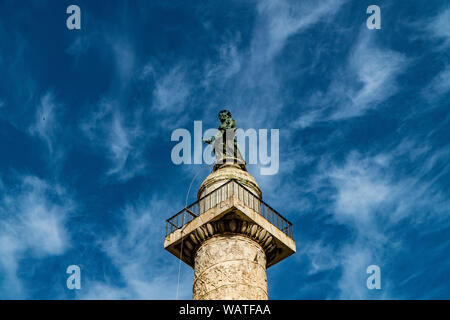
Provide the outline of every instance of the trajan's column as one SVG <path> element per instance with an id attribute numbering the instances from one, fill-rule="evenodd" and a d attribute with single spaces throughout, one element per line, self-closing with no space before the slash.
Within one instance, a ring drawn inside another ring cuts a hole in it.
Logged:
<path id="1" fill-rule="evenodd" d="M 268 300 L 268 290 L 266 269 L 272 266 L 294 253 L 296 249 L 293 234 L 292 224 L 262 200 L 262 193 L 255 179 L 247 172 L 245 163 L 238 149 L 234 136 L 236 125 L 228 110 L 224 110 L 219 113 L 220 126 L 216 136 L 204 141 L 213 145 L 216 157 L 216 163 L 212 171 L 203 182 L 197 194 L 197 201 L 182 210 L 167 220 L 166 238 L 164 244 L 165 249 L 194 269 L 193 298 L 197 300 Z"/>

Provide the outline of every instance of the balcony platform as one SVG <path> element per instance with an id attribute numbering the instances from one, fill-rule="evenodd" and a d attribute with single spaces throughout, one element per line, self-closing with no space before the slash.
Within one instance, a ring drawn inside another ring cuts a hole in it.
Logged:
<path id="1" fill-rule="evenodd" d="M 267 257 L 267 268 L 274 265 L 297 251 L 293 236 L 293 225 L 248 189 L 235 180 L 231 180 L 167 220 L 166 237 L 164 243 L 164 248 L 193 268 L 195 251 L 201 242 L 217 234 L 232 233 L 244 234 L 258 242 L 264 247 Z M 183 239 L 183 254 L 180 253 Z"/>

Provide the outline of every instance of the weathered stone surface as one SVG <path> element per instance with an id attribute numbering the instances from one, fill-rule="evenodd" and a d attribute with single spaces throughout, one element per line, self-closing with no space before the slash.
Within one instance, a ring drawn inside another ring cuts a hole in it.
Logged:
<path id="1" fill-rule="evenodd" d="M 237 225 L 236 220 L 231 220 L 229 223 L 229 227 L 231 232 L 235 232 L 237 227 Z"/>
<path id="2" fill-rule="evenodd" d="M 273 238 L 272 236 L 269 236 L 264 243 L 264 245 L 262 246 L 266 247 L 272 242 Z"/>
<path id="3" fill-rule="evenodd" d="M 225 230 L 225 226 L 223 221 L 219 221 L 217 224 L 217 225 L 219 232 L 223 233 Z"/>
<path id="4" fill-rule="evenodd" d="M 202 228 L 201 227 L 197 229 L 197 235 L 202 242 L 206 237 L 204 233 Z"/>
<path id="5" fill-rule="evenodd" d="M 230 234 L 224 234 L 216 235 L 204 241 L 195 253 L 193 296 L 195 300 L 221 300 L 225 299 L 236 300 L 240 299 L 247 300 L 263 300 L 268 299 L 268 295 L 266 271 L 266 256 L 263 249 L 260 244 L 245 236 L 238 234 Z"/>
<path id="6" fill-rule="evenodd" d="M 197 238 L 194 233 L 191 233 L 190 236 L 190 238 L 195 245 L 199 244 L 199 240 L 198 242 Z"/>
<path id="7" fill-rule="evenodd" d="M 199 199 L 227 182 L 231 179 L 235 179 L 245 186 L 257 196 L 261 197 L 261 191 L 255 179 L 247 172 L 241 169 L 238 165 L 235 164 L 225 165 L 225 166 L 219 170 L 212 172 L 203 182 L 198 192 L 197 199 Z"/>
<path id="8" fill-rule="evenodd" d="M 267 235 L 267 232 L 263 229 L 261 229 L 260 233 L 258 235 L 258 240 L 262 243 L 264 243 L 264 241 Z"/>
<path id="9" fill-rule="evenodd" d="M 208 231 L 209 235 L 213 235 L 214 234 L 214 230 L 211 224 L 209 223 L 205 225 L 207 226 L 206 227 Z"/>
<path id="10" fill-rule="evenodd" d="M 185 244 L 188 250 L 192 250 L 194 248 L 191 242 L 189 241 L 185 241 Z"/>
<path id="11" fill-rule="evenodd" d="M 241 227 L 240 231 L 241 233 L 245 233 L 247 229 L 247 225 L 248 225 L 246 221 L 243 221 Z"/>
<path id="12" fill-rule="evenodd" d="M 255 224 L 251 227 L 250 232 L 250 236 L 251 236 L 253 237 L 256 233 L 258 229 L 258 226 Z"/>

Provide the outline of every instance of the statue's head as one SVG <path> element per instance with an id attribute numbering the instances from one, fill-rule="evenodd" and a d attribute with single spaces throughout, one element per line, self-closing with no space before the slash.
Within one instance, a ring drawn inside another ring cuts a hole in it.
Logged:
<path id="1" fill-rule="evenodd" d="M 222 122 L 226 120 L 227 118 L 231 118 L 231 112 L 227 110 L 221 110 L 218 115 L 219 120 Z"/>

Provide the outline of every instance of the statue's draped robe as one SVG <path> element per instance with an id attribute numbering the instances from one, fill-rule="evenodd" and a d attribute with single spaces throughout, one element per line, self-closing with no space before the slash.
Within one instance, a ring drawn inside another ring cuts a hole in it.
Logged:
<path id="1" fill-rule="evenodd" d="M 245 162 L 239 149 L 235 137 L 236 128 L 236 124 L 235 120 L 231 118 L 227 118 L 218 128 L 218 132 L 214 138 L 214 144 L 213 146 L 216 159 L 216 163 L 222 163 L 226 161 L 226 159 L 234 158 L 243 163 Z"/>

